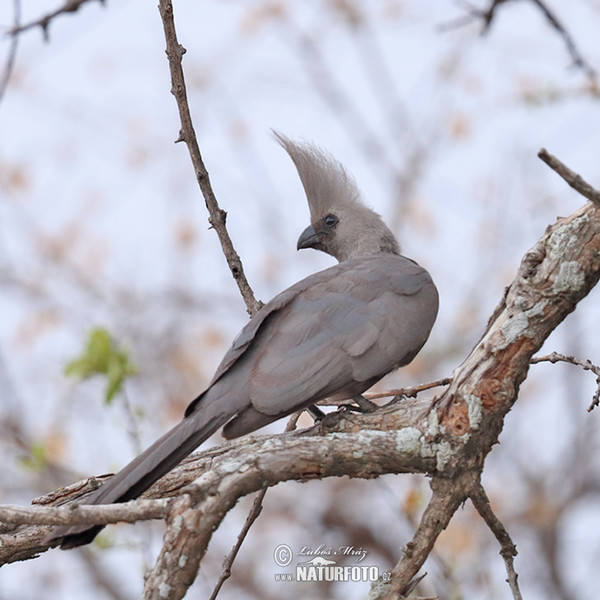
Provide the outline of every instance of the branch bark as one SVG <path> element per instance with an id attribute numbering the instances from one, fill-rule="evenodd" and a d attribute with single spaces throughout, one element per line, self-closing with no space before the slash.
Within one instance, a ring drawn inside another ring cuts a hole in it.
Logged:
<path id="1" fill-rule="evenodd" d="M 166 49 L 171 77 L 171 91 L 177 102 L 181 125 L 179 137 L 176 142 L 184 141 L 188 148 L 198 184 L 203 195 L 209 215 L 209 222 L 217 234 L 229 267 L 247 307 L 247 312 L 252 316 L 262 305 L 257 301 L 245 275 L 241 260 L 234 247 L 226 227 L 227 212 L 220 208 L 213 191 L 208 172 L 204 164 L 194 129 L 187 99 L 187 93 L 182 64 L 182 60 L 186 50 L 178 41 L 174 22 L 173 9 L 171 0 L 159 0 L 159 9 L 163 25 L 166 42 Z"/>

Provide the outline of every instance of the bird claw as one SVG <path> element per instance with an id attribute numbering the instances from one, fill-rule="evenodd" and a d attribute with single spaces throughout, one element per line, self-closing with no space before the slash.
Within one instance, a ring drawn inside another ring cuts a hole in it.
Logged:
<path id="1" fill-rule="evenodd" d="M 357 395 L 353 399 L 357 406 L 349 405 L 348 408 L 357 412 L 364 413 L 368 413 L 373 412 L 378 408 L 378 405 L 372 402 L 361 395 Z"/>

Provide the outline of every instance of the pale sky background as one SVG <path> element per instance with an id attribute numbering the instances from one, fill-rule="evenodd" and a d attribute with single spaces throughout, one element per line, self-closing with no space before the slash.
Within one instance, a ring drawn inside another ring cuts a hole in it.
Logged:
<path id="1" fill-rule="evenodd" d="M 543 146 L 599 188 L 600 104 L 587 90 L 583 71 L 572 68 L 564 42 L 528 1 L 505 7 L 486 37 L 479 37 L 480 24 L 442 31 L 440 27 L 464 15 L 458 3 L 430 0 L 386 0 L 358 3 L 366 18 L 361 27 L 348 27 L 332 2 L 174 1 L 195 130 L 220 205 L 229 213 L 227 225 L 258 299 L 266 300 L 301 277 L 332 264 L 332 258 L 312 252 L 296 252 L 296 239 L 309 221 L 303 191 L 290 160 L 274 141 L 270 129 L 315 142 L 330 151 L 355 177 L 367 201 L 394 227 L 405 253 L 430 269 L 441 293 L 440 317 L 416 371 L 394 378 L 398 386 L 450 374 L 474 344 L 523 256 L 555 219 L 575 211 L 584 202 L 535 156 Z M 79 352 L 88 329 L 101 324 L 121 335 L 142 371 L 128 393 L 133 404 L 146 406 L 140 428 L 144 446 L 176 420 L 193 389 L 199 392 L 247 316 L 206 215 L 184 144 L 173 144 L 180 130 L 175 101 L 171 94 L 164 39 L 156 2 L 126 0 L 84 6 L 77 14 L 58 17 L 50 26 L 48 44 L 37 29 L 21 34 L 15 71 L 0 108 L 0 343 L 2 392 L 0 414 L 22 419 L 31 438 L 45 444 L 61 430 L 60 459 L 82 477 L 123 465 L 135 452 L 126 435 L 122 411 L 101 405 L 101 382 L 79 383 L 63 377 L 64 364 Z M 595 448 L 600 413 L 585 414 L 595 388 L 593 375 L 577 372 L 577 389 L 563 377 L 569 366 L 538 366 L 524 386 L 523 399 L 507 419 L 500 446 L 490 455 L 489 482 L 491 494 L 510 488 L 516 500 L 522 497 L 513 460 L 527 458 L 532 472 L 551 473 L 584 423 L 591 453 Z M 0 598 L 34 599 L 50 588 L 54 598 L 107 598 L 82 571 L 76 554 L 53 551 L 34 561 L 5 567 L 0 574 Z M 564 566 L 579 600 L 595 599 L 600 582 L 598 573 L 600 514 L 593 502 L 582 502 L 568 518 Z M 600 361 L 598 293 L 595 289 L 543 348 Z M 593 0 L 549 1 L 590 65 L 600 69 L 600 2 Z M 141 566 L 160 545 L 160 533 L 156 533 L 143 560 L 123 546 L 99 558 L 129 599 L 139 595 Z M 197 380 L 182 383 L 175 369 L 139 339 L 162 339 L 171 330 L 192 348 L 199 347 Z M 19 465 L 20 454 L 7 445 L 15 484 L 0 485 L 0 503 L 27 503 L 37 494 Z M 553 598 L 527 573 L 537 554 L 526 537 L 518 540 L 522 589 L 529 599 Z M 198 303 L 179 317 L 161 309 L 165 290 L 182 290 Z M 264 578 L 272 580 L 271 552 L 277 541 L 300 540 L 298 529 L 265 533 Z M 310 501 L 319 504 L 319 483 L 310 485 L 314 497 L 295 508 L 293 485 L 280 494 L 301 521 L 310 518 Z M 496 598 L 510 598 L 501 561 L 491 547 Z M 23 23 L 59 5 L 39 0 L 22 0 Z M 392 169 L 414 175 L 414 185 L 398 200 Z M 215 573 L 202 574 L 190 599 L 208 596 Z M 226 521 L 222 530 L 234 540 L 244 511 Z M 0 26 L 12 22 L 12 1 L 0 4 Z M 344 588 L 337 597 L 364 598 L 367 588 Z M 215 542 L 216 566 L 231 542 Z M 160 403 L 165 394 L 178 397 L 172 410 Z M 298 40 L 308 34 L 320 56 Z M 344 99 L 332 110 L 332 88 Z M 224 588 L 220 598 L 233 598 L 236 590 Z M 57 267 L 51 249 L 64 259 Z"/>

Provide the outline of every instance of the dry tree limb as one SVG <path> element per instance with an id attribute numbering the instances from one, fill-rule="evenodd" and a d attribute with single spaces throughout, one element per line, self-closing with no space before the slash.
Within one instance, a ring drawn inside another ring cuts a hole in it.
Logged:
<path id="1" fill-rule="evenodd" d="M 542 0 L 530 0 L 534 5 L 538 7 L 549 23 L 563 40 L 572 59 L 575 67 L 582 69 L 591 81 L 597 85 L 597 71 L 584 59 L 571 35 L 556 16 Z"/>
<path id="2" fill-rule="evenodd" d="M 8 524 L 14 525 L 33 524 L 47 525 L 110 524 L 120 522 L 134 523 L 141 520 L 163 519 L 167 517 L 171 509 L 172 499 L 146 499 L 117 504 L 95 505 L 82 505 L 71 504 L 64 506 L 26 506 L 0 505 L 0 520 L 3 528 Z"/>
<path id="3" fill-rule="evenodd" d="M 542 160 L 559 175 L 574 189 L 597 206 L 600 207 L 600 192 L 587 183 L 581 176 L 573 171 L 553 155 L 548 152 L 544 147 L 538 153 L 538 157 Z"/>
<path id="4" fill-rule="evenodd" d="M 225 559 L 220 577 L 214 587 L 209 600 L 216 600 L 217 597 L 224 583 L 231 575 L 231 570 L 234 562 L 249 531 L 256 520 L 260 515 L 262 511 L 264 499 L 269 488 L 264 488 L 257 493 L 244 524 L 232 549 Z M 298 411 L 291 416 L 286 425 L 285 431 L 288 432 L 295 430 L 298 419 L 302 411 Z"/>
<path id="5" fill-rule="evenodd" d="M 573 62 L 573 66 L 583 71 L 590 83 L 593 93 L 598 94 L 598 73 L 583 56 L 577 46 L 574 39 L 555 14 L 542 0 L 529 0 L 532 4 L 538 8 L 550 25 L 562 39 Z M 511 0 L 490 0 L 488 7 L 483 9 L 464 1 L 460 4 L 467 14 L 441 26 L 440 30 L 445 31 L 467 25 L 477 20 L 482 20 L 481 36 L 486 35 L 490 30 L 500 6 L 509 4 Z"/>
<path id="6" fill-rule="evenodd" d="M 507 573 L 507 578 L 514 600 L 522 600 L 522 598 L 518 584 L 518 576 L 514 567 L 514 558 L 517 554 L 517 550 L 515 545 L 504 526 L 494 513 L 491 507 L 486 492 L 480 484 L 475 487 L 470 496 L 472 502 L 475 507 L 490 529 L 494 534 L 500 545 L 500 554 L 504 560 Z"/>
<path id="7" fill-rule="evenodd" d="M 593 372 L 596 376 L 597 389 L 594 394 L 590 405 L 587 410 L 590 412 L 600 403 L 600 366 L 594 364 L 588 359 L 585 360 L 572 356 L 563 355 L 553 351 L 551 354 L 545 356 L 533 357 L 530 364 L 535 364 L 543 362 L 549 362 L 554 364 L 557 362 L 563 362 L 579 366 L 584 370 Z"/>
<path id="8" fill-rule="evenodd" d="M 14 67 L 18 45 L 18 36 L 13 36 L 11 40 L 3 72 L 0 78 L 0 101 L 1 101 L 6 91 Z M 21 9 L 21 0 L 13 0 L 13 29 L 20 27 Z"/>
<path id="9" fill-rule="evenodd" d="M 412 539 L 406 546 L 403 552 L 403 556 L 393 569 L 391 584 L 382 600 L 396 600 L 405 596 L 409 591 L 409 586 L 431 552 L 438 536 L 446 528 L 457 509 L 466 499 L 469 490 L 479 482 L 479 472 L 468 470 L 451 479 L 435 476 L 431 479 L 432 496 L 428 504 Z"/>
<path id="10" fill-rule="evenodd" d="M 213 191 L 208 172 L 204 164 L 193 125 L 187 98 L 187 93 L 182 64 L 182 58 L 186 51 L 178 40 L 175 27 L 171 0 L 159 0 L 159 9 L 163 25 L 166 42 L 166 49 L 171 77 L 171 92 L 176 100 L 180 118 L 181 128 L 177 142 L 184 141 L 188 148 L 198 184 L 203 195 L 209 215 L 209 222 L 217 234 L 229 267 L 247 307 L 247 311 L 251 316 L 260 308 L 261 303 L 257 301 L 245 275 L 241 260 L 234 247 L 226 227 L 227 212 L 220 208 Z"/>
<path id="11" fill-rule="evenodd" d="M 12 28 L 8 30 L 7 34 L 15 37 L 19 34 L 25 31 L 33 28 L 40 27 L 45 41 L 49 41 L 49 34 L 48 32 L 50 23 L 59 15 L 77 12 L 81 6 L 91 1 L 92 0 L 66 0 L 64 5 L 36 20 L 23 24 L 15 24 Z M 100 4 L 104 6 L 107 0 L 97 0 Z"/>
<path id="12" fill-rule="evenodd" d="M 364 393 L 363 396 L 369 400 L 397 396 L 406 398 L 408 397 L 415 398 L 420 392 L 439 387 L 449 385 L 452 380 L 451 376 L 441 379 L 411 387 L 388 390 L 381 392 Z"/>

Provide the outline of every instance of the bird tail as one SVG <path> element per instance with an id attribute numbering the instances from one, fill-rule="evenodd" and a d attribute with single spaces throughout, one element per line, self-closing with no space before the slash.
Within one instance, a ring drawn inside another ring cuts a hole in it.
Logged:
<path id="1" fill-rule="evenodd" d="M 222 411 L 215 415 L 213 410 L 206 410 L 203 406 L 203 410 L 194 412 L 182 420 L 88 497 L 83 500 L 81 504 L 92 505 L 124 502 L 136 498 L 181 461 L 233 416 L 227 411 Z M 103 525 L 79 525 L 56 527 L 43 541 L 50 546 L 60 545 L 63 550 L 90 543 L 103 527 Z M 216 401 L 213 405 L 224 405 Z"/>

